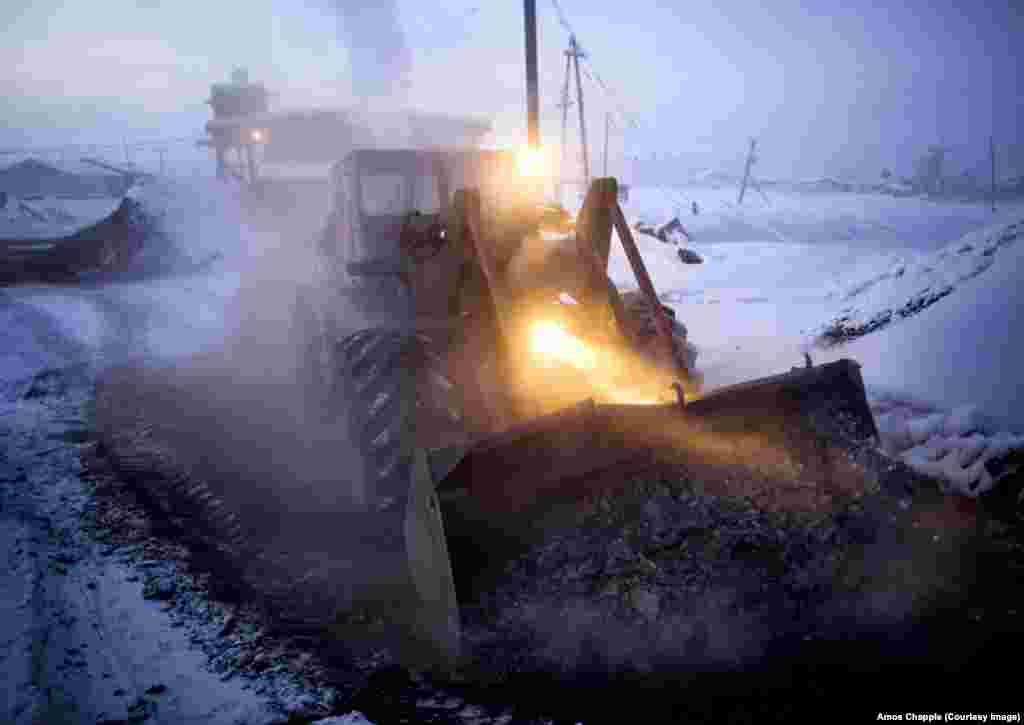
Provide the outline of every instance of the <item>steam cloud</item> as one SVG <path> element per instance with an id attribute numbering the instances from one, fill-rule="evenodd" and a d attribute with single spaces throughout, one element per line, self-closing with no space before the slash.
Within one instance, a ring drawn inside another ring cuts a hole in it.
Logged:
<path id="1" fill-rule="evenodd" d="M 411 80 L 412 56 L 399 21 L 395 0 L 380 0 L 376 2 L 347 2 L 343 0 L 332 0 L 332 6 L 339 15 L 341 38 L 350 51 L 353 91 L 364 106 L 397 108 L 404 105 Z"/>

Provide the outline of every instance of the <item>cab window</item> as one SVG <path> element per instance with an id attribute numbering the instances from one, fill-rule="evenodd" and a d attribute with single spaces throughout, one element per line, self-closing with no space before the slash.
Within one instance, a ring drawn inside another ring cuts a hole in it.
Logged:
<path id="1" fill-rule="evenodd" d="M 399 215 L 405 213 L 408 209 L 407 198 L 406 177 L 400 174 L 375 174 L 362 177 L 361 182 L 362 196 L 361 205 L 362 213 L 369 216 L 388 215 Z"/>
<path id="2" fill-rule="evenodd" d="M 368 216 L 391 215 L 400 215 L 412 210 L 417 210 L 423 213 L 437 213 L 441 208 L 438 185 L 433 175 L 420 175 L 412 177 L 395 173 L 385 173 L 362 176 L 362 193 L 361 205 L 363 214 Z"/>

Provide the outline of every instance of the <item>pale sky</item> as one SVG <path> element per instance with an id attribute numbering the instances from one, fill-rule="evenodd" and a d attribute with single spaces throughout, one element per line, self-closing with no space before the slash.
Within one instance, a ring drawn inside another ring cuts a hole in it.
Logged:
<path id="1" fill-rule="evenodd" d="M 687 158 L 736 162 L 751 135 L 759 137 L 762 175 L 871 173 L 885 165 L 910 174 L 912 160 L 930 143 L 952 146 L 952 160 L 971 167 L 984 156 L 990 133 L 1002 144 L 1020 143 L 1024 119 L 1023 65 L 1024 11 L 1019 0 L 902 0 L 775 0 L 770 3 L 730 0 L 651 1 L 559 0 L 592 64 L 639 126 L 626 134 L 612 129 L 611 156 L 677 153 Z M 243 66 L 277 93 L 278 107 L 344 105 L 352 101 L 351 67 L 339 16 L 328 0 L 174 0 L 6 0 L 0 34 L 0 146 L 112 143 L 127 139 L 198 135 L 209 116 L 209 84 L 227 79 L 233 67 Z M 410 104 L 420 109 L 492 118 L 500 141 L 519 142 L 525 137 L 525 84 L 522 3 L 515 0 L 397 0 L 399 21 L 412 55 Z M 538 0 L 543 141 L 558 142 L 560 122 L 558 103 L 567 37 L 549 0 Z M 592 157 L 601 154 L 604 112 L 614 105 L 588 78 L 584 79 Z"/>

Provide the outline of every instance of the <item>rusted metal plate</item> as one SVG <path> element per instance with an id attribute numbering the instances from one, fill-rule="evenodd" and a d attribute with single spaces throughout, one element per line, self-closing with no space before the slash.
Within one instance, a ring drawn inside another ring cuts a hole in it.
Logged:
<path id="1" fill-rule="evenodd" d="M 478 443 L 438 486 L 442 493 L 463 490 L 481 509 L 499 515 L 517 513 L 541 499 L 572 500 L 587 496 L 599 482 L 592 475 L 648 456 L 651 441 L 639 433 L 665 423 L 681 414 L 677 406 L 599 406 L 588 400 L 571 408 L 534 419 Z"/>
<path id="2" fill-rule="evenodd" d="M 829 452 L 832 440 L 867 440 L 878 434 L 868 405 L 857 365 L 849 359 L 730 387 L 686 406 L 595 405 L 591 399 L 562 411 L 532 420 L 477 443 L 439 485 L 439 492 L 462 490 L 483 510 L 499 515 L 519 512 L 540 499 L 564 500 L 579 499 L 592 493 L 591 476 L 657 452 L 660 457 L 695 465 L 741 464 L 774 473 L 774 479 L 798 478 L 797 473 L 809 468 L 825 481 L 834 475 L 842 457 Z"/>
<path id="3" fill-rule="evenodd" d="M 850 359 L 842 359 L 831 363 L 805 368 L 793 368 L 790 372 L 746 382 L 720 389 L 688 405 L 687 413 L 706 419 L 731 417 L 753 420 L 779 417 L 783 412 L 790 421 L 805 417 L 815 430 L 824 435 L 863 440 L 878 438 L 878 431 L 868 403 L 859 364 Z"/>

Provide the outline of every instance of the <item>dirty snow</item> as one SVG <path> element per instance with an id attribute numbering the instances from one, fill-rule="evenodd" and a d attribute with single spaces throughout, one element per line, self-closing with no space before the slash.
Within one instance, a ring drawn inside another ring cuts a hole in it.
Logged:
<path id="1" fill-rule="evenodd" d="M 9 326 L 0 327 L 0 350 L 16 343 L 23 357 L 2 371 L 0 393 L 0 500 L 0 526 L 4 564 L 0 569 L 0 592 L 4 621 L 0 658 L 5 676 L 0 694 L 0 721 L 13 723 L 127 721 L 174 723 L 222 721 L 272 722 L 284 711 L 238 683 L 226 683 L 206 669 L 205 656 L 191 645 L 189 631 L 175 628 L 156 602 L 143 599 L 136 555 L 105 545 L 93 537 L 95 503 L 86 490 L 78 446 L 87 441 L 87 404 L 90 396 L 88 350 L 61 333 L 48 316 L 0 295 L 0 310 Z M 215 632 L 216 624 L 197 624 Z M 10 339 L 13 332 L 29 340 Z"/>

